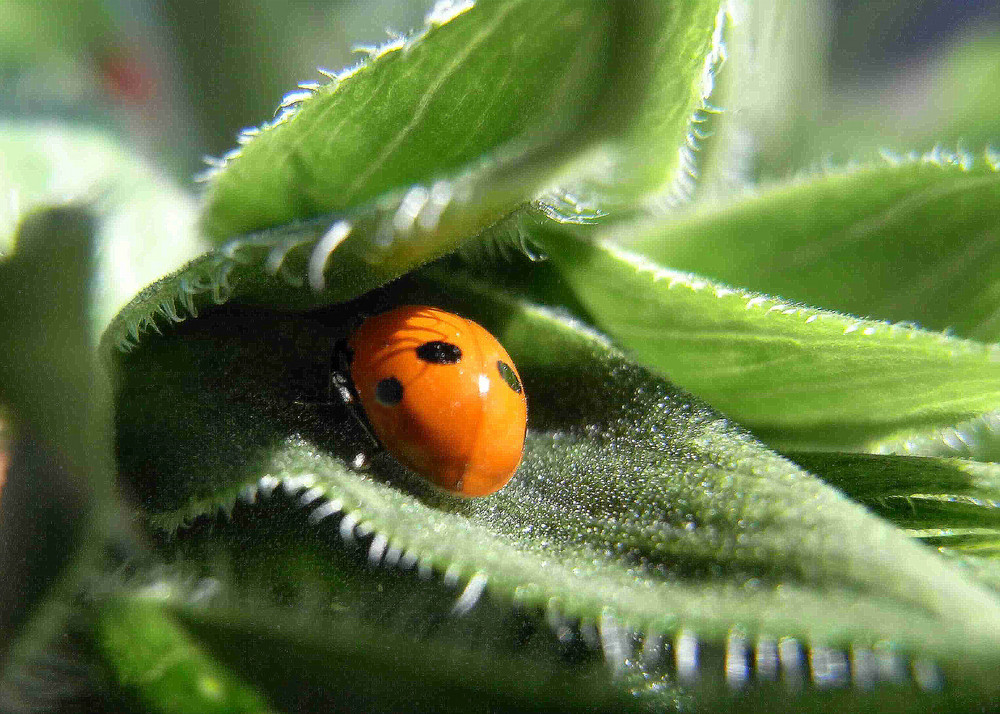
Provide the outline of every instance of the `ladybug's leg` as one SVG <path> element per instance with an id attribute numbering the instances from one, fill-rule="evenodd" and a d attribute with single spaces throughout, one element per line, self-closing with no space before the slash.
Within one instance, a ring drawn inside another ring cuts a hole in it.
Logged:
<path id="1" fill-rule="evenodd" d="M 334 349 L 334 360 L 335 366 L 331 370 L 328 388 L 331 400 L 335 398 L 345 405 L 353 416 L 375 449 L 381 449 L 381 445 L 360 408 L 360 401 L 349 376 L 352 353 L 345 340 L 339 340 Z"/>
<path id="2" fill-rule="evenodd" d="M 328 388 L 329 397 L 331 402 L 335 399 L 347 406 L 352 407 L 352 410 L 357 407 L 357 398 L 351 385 L 348 377 L 342 372 L 336 369 L 331 372 Z"/>

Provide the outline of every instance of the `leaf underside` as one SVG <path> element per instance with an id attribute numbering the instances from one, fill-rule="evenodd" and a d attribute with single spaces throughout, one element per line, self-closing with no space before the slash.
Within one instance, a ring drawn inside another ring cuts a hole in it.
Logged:
<path id="1" fill-rule="evenodd" d="M 106 350 L 138 341 L 139 333 L 236 293 L 267 305 L 299 309 L 352 299 L 458 247 L 530 202 L 571 164 L 578 173 L 593 163 L 590 151 L 614 145 L 622 165 L 649 166 L 645 150 L 623 149 L 638 136 L 681 137 L 699 95 L 696 89 L 718 9 L 718 1 L 581 3 L 482 0 L 468 10 L 433 18 L 416 38 L 391 43 L 356 68 L 291 95 L 274 123 L 241 135 L 241 147 L 227 156 L 210 178 L 202 221 L 203 229 L 219 248 L 150 286 L 120 312 L 103 337 Z M 663 90 L 650 87 L 654 67 L 683 89 L 684 102 L 667 103 Z M 659 181 L 676 166 L 675 154 L 666 152 Z"/>

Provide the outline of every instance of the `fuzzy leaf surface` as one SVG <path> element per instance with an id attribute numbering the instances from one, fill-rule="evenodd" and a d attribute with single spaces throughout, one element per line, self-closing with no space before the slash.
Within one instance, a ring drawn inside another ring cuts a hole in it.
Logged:
<path id="1" fill-rule="evenodd" d="M 912 327 L 850 317 L 727 286 L 691 274 L 674 271 L 608 243 L 591 243 L 554 231 L 542 240 L 543 247 L 599 325 L 661 374 L 698 395 L 775 444 L 788 447 L 860 449 L 899 432 L 955 424 L 1000 407 L 1000 348 Z"/>
<path id="2" fill-rule="evenodd" d="M 1000 610 L 992 595 L 810 474 L 772 452 L 703 404 L 627 360 L 599 337 L 547 311 L 471 292 L 459 281 L 431 271 L 427 282 L 399 284 L 372 302 L 298 316 L 221 309 L 160 338 L 150 338 L 124 360 L 118 431 L 125 480 L 152 525 L 172 534 L 182 551 L 190 519 L 233 508 L 239 498 L 262 499 L 261 484 L 294 496 L 309 488 L 337 504 L 339 517 L 310 524 L 308 514 L 326 502 L 317 495 L 298 517 L 308 525 L 303 543 L 345 533 L 364 542 L 375 563 L 387 552 L 409 553 L 426 571 L 467 583 L 479 578 L 491 600 L 586 623 L 606 633 L 613 665 L 623 628 L 673 638 L 689 633 L 704 646 L 705 697 L 723 696 L 724 669 L 709 653 L 721 653 L 734 630 L 761 646 L 787 636 L 823 653 L 892 642 L 916 662 L 939 662 L 948 682 L 969 686 L 959 696 L 986 697 L 984 672 L 1000 655 Z M 438 304 L 480 321 L 502 341 L 518 364 L 531 405 L 525 462 L 511 484 L 490 498 L 463 500 L 434 490 L 382 454 L 373 454 L 369 470 L 359 473 L 349 465 L 365 443 L 344 407 L 318 403 L 333 343 L 348 330 L 357 311 L 369 312 L 399 301 Z M 280 557 L 260 558 L 254 568 L 234 567 L 221 543 L 199 557 L 227 587 L 243 591 L 250 613 L 272 605 L 275 592 L 290 602 Z M 352 580 L 320 557 L 310 565 L 311 599 L 335 599 L 364 611 L 366 579 Z M 442 616 L 410 598 L 418 623 Z M 917 693 L 890 689 L 873 694 L 897 703 Z M 666 706 L 659 693 L 644 693 L 655 705 Z M 252 527 L 266 533 L 269 521 L 261 517 Z"/>
<path id="3" fill-rule="evenodd" d="M 956 558 L 994 588 L 1000 586 L 1000 482 L 1000 465 L 955 458 L 810 452 L 792 454 L 796 461 L 818 474 L 829 483 L 905 530 L 912 536 L 936 548 L 944 554 Z"/>
<path id="4" fill-rule="evenodd" d="M 990 411 L 957 423 L 916 430 L 904 430 L 885 439 L 879 440 L 870 445 L 871 453 L 968 459 L 985 462 L 1000 462 L 1000 412 Z"/>
<path id="5" fill-rule="evenodd" d="M 696 170 L 694 152 L 700 145 L 701 128 L 711 112 L 708 102 L 713 92 L 715 75 L 722 64 L 724 55 L 723 36 L 727 15 L 717 1 L 689 0 L 665 5 L 660 34 L 653 48 L 653 72 L 648 90 L 643 98 L 627 131 L 600 146 L 589 162 L 583 162 L 576 173 L 540 198 L 538 205 L 551 216 L 572 222 L 592 220 L 598 215 L 631 210 L 645 200 L 656 200 L 655 196 L 667 196 L 674 199 L 687 198 L 693 189 L 693 175 Z"/>
<path id="6" fill-rule="evenodd" d="M 951 330 L 961 336 L 992 343 L 1000 339 L 1000 246 L 1000 175 L 997 155 L 952 154 L 942 151 L 806 178 L 768 188 L 734 203 L 706 206 L 686 216 L 618 237 L 627 247 L 666 267 L 698 274 L 726 284 L 850 314 L 888 320 L 914 322 L 933 330 Z"/>

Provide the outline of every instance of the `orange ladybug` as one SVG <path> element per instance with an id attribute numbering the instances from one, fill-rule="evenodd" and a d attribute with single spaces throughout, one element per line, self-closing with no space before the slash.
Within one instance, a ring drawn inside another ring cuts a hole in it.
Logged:
<path id="1" fill-rule="evenodd" d="M 401 462 L 439 487 L 464 496 L 484 496 L 499 490 L 511 479 L 521 460 L 526 432 L 526 400 L 521 379 L 508 353 L 490 333 L 476 323 L 440 309 L 424 306 L 402 306 L 367 319 L 349 338 L 348 370 L 353 390 L 374 433 L 389 452 Z"/>

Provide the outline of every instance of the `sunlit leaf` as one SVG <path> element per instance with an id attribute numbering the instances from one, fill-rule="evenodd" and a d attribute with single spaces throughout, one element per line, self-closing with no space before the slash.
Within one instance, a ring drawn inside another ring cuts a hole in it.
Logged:
<path id="1" fill-rule="evenodd" d="M 951 425 L 1000 407 L 1000 364 L 998 348 L 910 327 L 851 317 L 716 283 L 691 274 L 674 271 L 608 243 L 593 244 L 553 231 L 541 241 L 554 263 L 598 324 L 645 363 L 778 445 L 857 449 L 903 430 Z"/>
<path id="2" fill-rule="evenodd" d="M 639 106 L 628 130 L 602 145 L 566 179 L 541 197 L 537 205 L 548 214 L 561 220 L 573 222 L 593 220 L 605 214 L 633 210 L 644 203 L 679 202 L 690 198 L 697 174 L 696 153 L 707 134 L 705 125 L 718 109 L 711 104 L 716 76 L 725 59 L 724 33 L 728 19 L 727 7 L 711 0 L 687 0 L 665 5 L 653 51 L 652 70 L 649 89 Z"/>
<path id="3" fill-rule="evenodd" d="M 898 433 L 870 444 L 870 450 L 875 453 L 935 457 L 948 457 L 972 459 L 987 462 L 1000 462 L 1000 412 L 990 411 L 960 422 L 922 429 L 905 429 Z"/>
<path id="4" fill-rule="evenodd" d="M 621 232 L 620 239 L 626 246 L 661 265 L 774 296 L 871 318 L 915 322 L 930 329 L 952 330 L 958 335 L 990 342 L 1000 339 L 1000 243 L 1000 218 L 995 208 L 1000 200 L 1000 173 L 996 156 L 941 152 L 803 178 L 766 189 L 727 205 L 709 205 L 684 217 Z"/>
<path id="5" fill-rule="evenodd" d="M 981 581 L 1000 590 L 1000 465 L 953 458 L 811 452 L 800 452 L 792 455 L 797 462 L 819 474 L 824 480 L 906 530 L 910 535 L 935 548 Z"/>
<path id="6" fill-rule="evenodd" d="M 673 81 L 694 83 L 700 74 L 717 7 L 699 0 L 676 7 L 651 0 L 608 3 L 485 1 L 473 5 L 460 3 L 433 12 L 422 35 L 388 44 L 364 63 L 335 77 L 329 84 L 292 93 L 274 123 L 243 134 L 242 145 L 211 176 L 202 223 L 205 230 L 220 247 L 157 283 L 121 312 L 104 337 L 108 346 L 128 344 L 154 324 L 237 294 L 246 300 L 301 309 L 354 298 L 458 246 L 534 198 L 570 162 L 579 171 L 587 151 L 630 130 L 638 122 L 652 132 L 660 112 L 668 112 L 664 130 L 676 135 L 695 91 L 686 93 L 682 110 L 670 109 L 661 93 L 655 105 L 643 104 L 655 59 L 680 53 Z"/>

